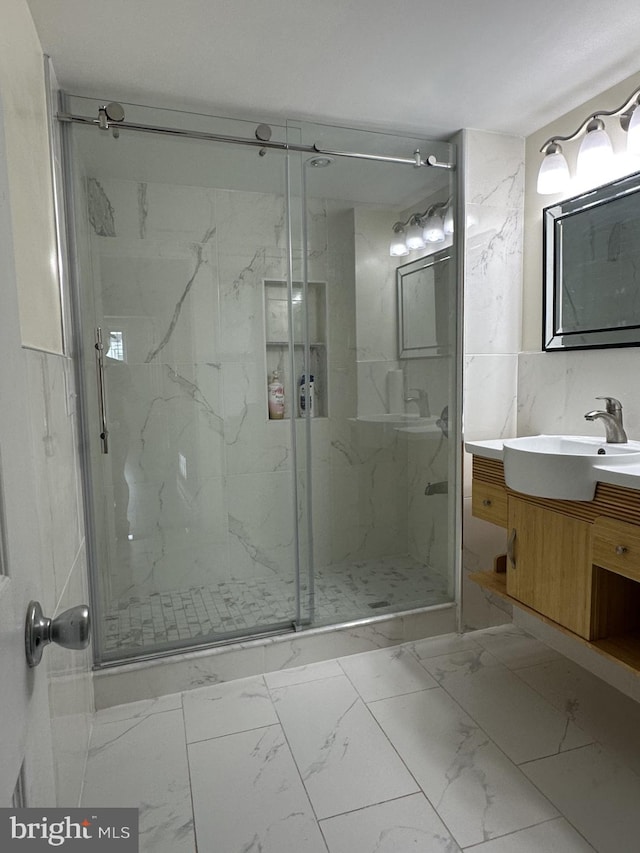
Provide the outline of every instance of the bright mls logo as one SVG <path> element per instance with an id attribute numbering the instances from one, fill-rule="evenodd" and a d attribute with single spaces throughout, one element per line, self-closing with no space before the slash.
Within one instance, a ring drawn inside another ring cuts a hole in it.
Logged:
<path id="1" fill-rule="evenodd" d="M 111 851 L 119 853 L 138 853 L 138 810 L 130 808 L 76 809 L 14 809 L 2 808 L 0 812 L 0 849 L 2 853 L 16 851 L 40 851 L 58 849 L 73 851 Z"/>

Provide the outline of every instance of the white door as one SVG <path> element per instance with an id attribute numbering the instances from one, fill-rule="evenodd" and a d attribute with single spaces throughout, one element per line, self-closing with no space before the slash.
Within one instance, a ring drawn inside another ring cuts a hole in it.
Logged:
<path id="1" fill-rule="evenodd" d="M 3 110 L 0 102 L 0 494 L 0 807 L 9 806 L 23 760 L 31 716 L 37 720 L 47 713 L 46 709 L 31 708 L 34 679 L 46 677 L 45 666 L 30 671 L 25 659 L 24 624 L 28 604 L 31 599 L 42 600 L 34 476 L 31 462 L 26 387 L 26 369 L 24 353 L 21 349 L 4 131 Z"/>

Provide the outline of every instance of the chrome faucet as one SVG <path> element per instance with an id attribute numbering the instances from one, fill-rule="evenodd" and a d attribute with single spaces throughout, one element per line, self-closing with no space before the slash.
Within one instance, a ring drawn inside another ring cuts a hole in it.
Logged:
<path id="1" fill-rule="evenodd" d="M 625 443 L 628 441 L 626 433 L 623 427 L 622 408 L 620 401 L 612 397 L 598 397 L 595 399 L 605 400 L 605 411 L 593 411 L 587 412 L 584 416 L 586 420 L 593 421 L 599 419 L 604 422 L 607 443 Z"/>
<path id="2" fill-rule="evenodd" d="M 426 390 L 420 389 L 409 389 L 419 396 L 411 396 L 405 397 L 404 401 L 405 403 L 416 402 L 418 407 L 419 416 L 427 418 L 430 417 L 430 412 L 428 394 Z"/>

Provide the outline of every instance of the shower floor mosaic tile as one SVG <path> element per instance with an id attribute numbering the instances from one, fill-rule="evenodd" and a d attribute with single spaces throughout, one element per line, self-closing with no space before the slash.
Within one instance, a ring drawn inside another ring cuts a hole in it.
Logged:
<path id="1" fill-rule="evenodd" d="M 293 579 L 265 578 L 221 582 L 215 585 L 128 598 L 115 602 L 105 617 L 105 652 L 129 649 L 143 649 L 160 644 L 181 641 L 203 641 L 207 636 L 240 632 L 293 620 L 295 616 L 295 584 Z M 396 609 L 427 606 L 444 603 L 450 600 L 445 579 L 406 555 L 327 566 L 317 570 L 315 578 L 315 626 L 387 613 Z"/>

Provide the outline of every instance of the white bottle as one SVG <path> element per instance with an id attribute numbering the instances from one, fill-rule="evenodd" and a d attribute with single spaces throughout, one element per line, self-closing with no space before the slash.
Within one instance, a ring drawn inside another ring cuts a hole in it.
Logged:
<path id="1" fill-rule="evenodd" d="M 312 418 L 315 414 L 314 401 L 314 376 L 310 373 L 308 382 L 305 374 L 302 374 L 299 381 L 299 413 L 301 417 L 306 415 L 308 405 L 309 414 Z"/>
<path id="2" fill-rule="evenodd" d="M 279 370 L 274 370 L 270 381 L 268 385 L 268 410 L 270 419 L 284 419 L 285 403 L 284 387 L 279 378 Z"/>

